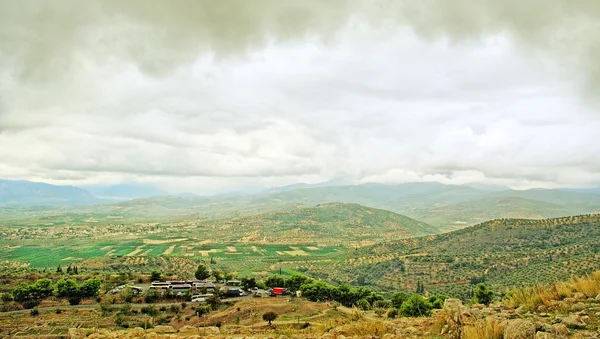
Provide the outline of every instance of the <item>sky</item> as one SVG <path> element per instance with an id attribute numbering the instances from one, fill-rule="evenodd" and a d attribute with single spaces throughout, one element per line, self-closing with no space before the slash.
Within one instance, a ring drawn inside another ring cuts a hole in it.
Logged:
<path id="1" fill-rule="evenodd" d="M 600 33 L 600 1 L 518 0 L 395 1 L 315 0 L 124 1 L 0 1 L 0 178 L 33 180 L 62 185 L 103 185 L 131 182 L 150 183 L 172 192 L 207 194 L 254 189 L 343 178 L 352 183 L 378 182 L 391 183 L 434 181 L 450 184 L 483 183 L 518 188 L 600 186 L 600 101 Z"/>

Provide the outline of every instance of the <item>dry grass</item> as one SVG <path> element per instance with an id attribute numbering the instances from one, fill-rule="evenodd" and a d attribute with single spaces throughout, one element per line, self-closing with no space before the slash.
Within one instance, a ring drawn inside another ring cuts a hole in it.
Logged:
<path id="1" fill-rule="evenodd" d="M 587 297 L 594 297 L 600 294 L 600 271 L 596 271 L 587 276 L 579 277 L 575 277 L 571 279 L 570 283 L 575 291 L 584 293 Z"/>
<path id="2" fill-rule="evenodd" d="M 461 338 L 466 339 L 499 339 L 503 338 L 503 329 L 500 322 L 498 320 L 491 318 L 488 318 L 477 321 L 474 326 L 467 326 L 462 329 L 462 334 Z"/>
<path id="3" fill-rule="evenodd" d="M 600 270 L 589 275 L 580 277 L 574 277 L 568 282 L 560 282 L 549 285 L 538 285 L 511 290 L 507 295 L 508 299 L 506 301 L 507 306 L 512 307 L 516 307 L 523 306 L 526 310 L 533 311 L 539 306 L 544 305 L 548 306 L 552 305 L 552 300 L 561 300 L 572 295 L 575 292 L 581 292 L 589 297 L 593 297 L 600 294 Z"/>
<path id="4" fill-rule="evenodd" d="M 362 320 L 355 323 L 347 325 L 343 327 L 343 333 L 347 336 L 364 336 L 368 335 L 382 336 L 385 334 L 387 329 L 386 324 L 384 321 Z"/>

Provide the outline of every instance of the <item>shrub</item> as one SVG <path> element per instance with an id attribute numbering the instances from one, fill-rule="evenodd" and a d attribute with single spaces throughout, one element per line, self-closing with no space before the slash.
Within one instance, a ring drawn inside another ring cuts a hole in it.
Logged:
<path id="1" fill-rule="evenodd" d="M 153 306 L 146 306 L 141 308 L 141 312 L 150 316 L 155 316 L 159 314 L 158 310 Z"/>
<path id="2" fill-rule="evenodd" d="M 69 296 L 67 299 L 70 305 L 78 305 L 81 301 L 81 296 L 77 295 L 72 295 L 74 296 Z"/>
<path id="3" fill-rule="evenodd" d="M 55 310 L 56 315 L 57 314 L 61 314 L 62 312 L 62 310 L 58 308 L 58 309 Z"/>
<path id="4" fill-rule="evenodd" d="M 432 305 L 425 299 L 421 295 L 417 294 L 413 294 L 401 305 L 400 312 L 405 316 L 427 316 L 431 314 Z"/>
<path id="5" fill-rule="evenodd" d="M 39 311 L 38 311 L 37 307 L 33 307 L 30 311 L 30 315 L 32 316 L 36 316 L 39 315 Z"/>
<path id="6" fill-rule="evenodd" d="M 369 302 L 365 299 L 364 298 L 359 300 L 357 306 L 362 310 L 369 310 L 371 306 Z"/>
<path id="7" fill-rule="evenodd" d="M 124 315 L 128 315 L 131 314 L 131 306 L 128 302 L 127 304 L 122 305 L 119 311 L 120 313 Z"/>
<path id="8" fill-rule="evenodd" d="M 123 315 L 123 314 L 118 313 L 115 317 L 115 325 L 119 327 L 127 328 L 128 326 Z"/>
<path id="9" fill-rule="evenodd" d="M 129 286 L 125 287 L 127 288 L 122 289 L 119 293 L 120 297 L 127 303 L 128 303 L 132 302 L 134 294 L 132 288 Z"/>
<path id="10" fill-rule="evenodd" d="M 494 292 L 489 289 L 484 283 L 479 283 L 478 285 L 477 283 L 474 293 L 474 301 L 478 303 L 489 305 L 492 300 L 494 296 Z"/>
<path id="11" fill-rule="evenodd" d="M 187 303 L 183 302 L 181 304 L 181 308 L 182 310 L 186 308 L 187 307 Z"/>
<path id="12" fill-rule="evenodd" d="M 13 296 L 9 293 L 1 293 L 0 296 L 0 300 L 6 303 L 13 301 Z"/>
<path id="13" fill-rule="evenodd" d="M 173 313 L 178 313 L 180 309 L 179 308 L 177 305 L 171 305 L 170 310 Z"/>
<path id="14" fill-rule="evenodd" d="M 396 308 L 392 308 L 388 310 L 387 317 L 391 319 L 396 318 L 398 315 L 398 309 Z"/>
<path id="15" fill-rule="evenodd" d="M 198 306 L 195 310 L 195 312 L 197 316 L 201 316 L 210 312 L 210 308 L 207 306 Z"/>
<path id="16" fill-rule="evenodd" d="M 40 302 L 39 300 L 31 299 L 33 300 L 28 300 L 24 301 L 21 303 L 25 309 L 30 309 L 36 307 Z"/>
<path id="17" fill-rule="evenodd" d="M 158 292 L 152 289 L 149 289 L 144 296 L 144 301 L 147 303 L 151 303 L 155 302 L 158 298 L 159 294 Z"/>

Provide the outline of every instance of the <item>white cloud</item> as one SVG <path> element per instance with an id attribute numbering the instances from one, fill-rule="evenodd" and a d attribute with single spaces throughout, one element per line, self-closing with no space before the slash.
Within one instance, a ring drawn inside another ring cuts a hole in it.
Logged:
<path id="1" fill-rule="evenodd" d="M 419 22 L 409 22 L 412 28 L 372 23 L 371 18 L 362 18 L 348 6 L 327 25 L 319 15 L 299 21 L 296 32 L 285 31 L 288 27 L 264 13 L 250 13 L 249 22 L 228 32 L 212 32 L 207 26 L 200 29 L 208 44 L 197 47 L 197 40 L 188 31 L 177 41 L 165 41 L 181 27 L 171 19 L 182 13 L 144 13 L 150 17 L 139 20 L 100 15 L 94 5 L 76 21 L 48 33 L 70 38 L 51 48 L 54 59 L 42 59 L 36 69 L 28 53 L 51 47 L 10 42 L 21 49 L 14 56 L 0 74 L 0 177 L 30 179 L 69 184 L 129 181 L 153 182 L 173 191 L 211 192 L 326 180 L 342 173 L 363 182 L 437 181 L 451 183 L 477 182 L 512 185 L 516 187 L 583 185 L 600 185 L 600 145 L 595 141 L 600 122 L 596 106 L 582 99 L 577 76 L 568 78 L 556 70 L 556 64 L 522 46 L 535 37 L 494 26 L 476 28 L 477 39 L 466 38 L 457 27 L 448 28 L 444 17 L 430 33 L 419 30 Z M 150 24 L 164 20 L 166 37 L 135 38 L 140 29 L 161 32 Z M 8 33 L 23 32 L 16 16 L 3 24 Z M 59 25 L 53 20 L 35 24 L 44 28 Z M 84 29 L 78 36 L 66 29 L 73 25 Z M 270 13 L 288 13 L 288 7 L 284 6 Z M 307 22 L 319 23 L 307 32 Z M 95 45 L 84 38 L 99 37 Z M 119 40 L 124 32 L 134 34 Z M 54 67 L 65 66 L 62 74 Z"/>

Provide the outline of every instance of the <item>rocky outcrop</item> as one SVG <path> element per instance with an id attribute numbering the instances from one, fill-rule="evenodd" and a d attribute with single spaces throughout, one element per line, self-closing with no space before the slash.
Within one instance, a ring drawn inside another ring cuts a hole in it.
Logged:
<path id="1" fill-rule="evenodd" d="M 531 321 L 523 319 L 515 319 L 513 320 L 509 320 L 504 324 L 503 339 L 534 339 L 536 335 L 536 326 Z"/>

